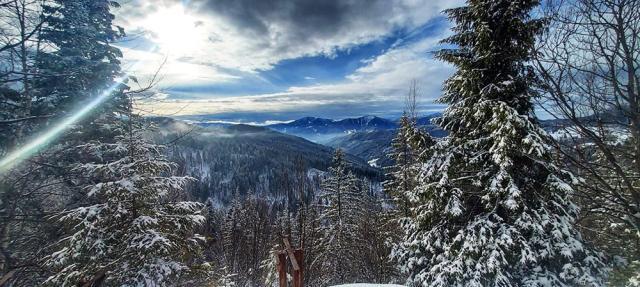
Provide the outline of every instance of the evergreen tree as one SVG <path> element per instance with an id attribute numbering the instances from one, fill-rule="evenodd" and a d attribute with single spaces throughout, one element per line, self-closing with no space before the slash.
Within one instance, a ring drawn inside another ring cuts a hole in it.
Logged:
<path id="1" fill-rule="evenodd" d="M 410 213 L 410 209 L 408 196 L 410 191 L 416 186 L 416 152 L 410 142 L 411 134 L 414 127 L 410 119 L 404 114 L 400 120 L 400 125 L 396 136 L 392 141 L 391 145 L 392 151 L 389 157 L 393 160 L 394 164 L 388 168 L 387 176 L 391 179 L 386 181 L 384 185 L 385 191 L 392 199 L 402 217 L 409 217 Z"/>
<path id="2" fill-rule="evenodd" d="M 9 150 L 17 148 L 38 131 L 69 112 L 72 106 L 79 106 L 80 102 L 96 98 L 104 91 L 103 87 L 115 87 L 115 98 L 119 98 L 119 107 L 109 104 L 97 113 L 92 114 L 93 119 L 127 110 L 129 101 L 122 92 L 126 87 L 122 84 L 117 84 L 116 77 L 120 76 L 118 59 L 121 55 L 117 49 L 108 45 L 116 38 L 109 35 L 110 31 L 121 33 L 112 29 L 109 5 L 103 5 L 106 1 L 53 1 L 12 1 L 1 4 L 0 10 L 10 30 L 3 29 L 2 33 L 7 43 L 16 43 L 15 48 L 3 49 L 3 59 L 15 63 L 2 68 L 0 95 L 0 158 Z M 105 134 L 95 133 L 100 129 L 76 129 L 73 134 L 65 132 L 66 141 L 58 142 L 42 152 L 34 155 L 31 160 L 22 162 L 0 177 L 0 190 L 9 192 L 0 192 L 0 211 L 7 224 L 0 224 L 0 246 L 1 260 L 8 262 L 0 273 L 12 275 L 6 285 L 35 286 L 48 278 L 47 269 L 41 267 L 43 246 L 49 246 L 56 241 L 60 226 L 49 222 L 47 215 L 58 212 L 65 207 L 76 206 L 85 199 L 78 196 L 70 179 L 71 171 L 81 156 L 69 156 L 68 150 L 74 149 L 69 142 L 84 142 L 76 137 L 81 133 L 110 139 L 114 133 Z M 116 123 L 112 118 L 109 126 Z"/>
<path id="3" fill-rule="evenodd" d="M 201 213 L 203 206 L 199 203 L 177 200 L 185 196 L 183 188 L 191 179 L 187 177 L 170 176 L 175 164 L 166 160 L 162 153 L 162 147 L 146 142 L 139 127 L 120 134 L 114 143 L 89 142 L 78 147 L 82 157 L 87 157 L 83 163 L 77 165 L 74 170 L 78 177 L 76 181 L 86 192 L 87 203 L 59 214 L 60 221 L 68 226 L 70 233 L 59 242 L 58 250 L 48 257 L 47 264 L 55 270 L 55 274 L 48 279 L 47 284 L 58 286 L 72 286 L 84 282 L 100 282 L 112 286 L 150 286 L 165 285 L 192 270 L 186 262 L 200 253 L 199 247 L 204 238 L 194 233 L 194 229 L 205 222 L 205 218 Z"/>
<path id="4" fill-rule="evenodd" d="M 244 286 L 254 286 L 262 284 L 266 270 L 260 267 L 264 264 L 265 259 L 269 257 L 269 246 L 272 246 L 273 239 L 270 235 L 280 237 L 279 233 L 275 232 L 270 219 L 269 208 L 265 201 L 255 195 L 251 197 L 243 199 L 236 197 L 233 202 L 231 207 L 227 213 L 222 228 L 222 252 L 224 253 L 225 263 L 224 270 L 230 274 L 236 274 L 235 283 Z"/>
<path id="5" fill-rule="evenodd" d="M 358 238 L 358 218 L 363 215 L 362 211 L 363 197 L 362 192 L 358 188 L 357 178 L 349 171 L 344 153 L 339 149 L 335 153 L 332 167 L 329 168 L 329 177 L 322 183 L 322 190 L 319 196 L 320 206 L 318 248 L 320 249 L 314 261 L 314 268 L 321 270 L 323 275 L 320 285 L 349 282 L 355 280 L 359 274 L 360 255 L 359 250 L 360 238 Z"/>
<path id="6" fill-rule="evenodd" d="M 392 141 L 391 147 L 392 151 L 389 156 L 394 162 L 393 166 L 388 167 L 387 177 L 390 178 L 384 184 L 385 192 L 393 199 L 394 203 L 399 211 L 399 217 L 409 217 L 410 213 L 409 192 L 414 189 L 417 183 L 416 177 L 419 169 L 418 160 L 427 147 L 432 145 L 434 141 L 428 134 L 416 126 L 415 119 L 408 116 L 405 113 L 400 120 L 400 125 L 396 136 Z"/>
<path id="7" fill-rule="evenodd" d="M 536 33 L 543 27 L 543 21 L 530 18 L 530 12 L 539 2 L 535 0 L 469 0 L 466 6 L 445 11 L 455 23 L 455 34 L 442 42 L 458 47 L 439 51 L 437 57 L 456 66 L 459 70 L 445 82 L 445 93 L 440 101 L 449 105 L 437 123 L 449 132 L 449 138 L 435 145 L 419 176 L 420 182 L 410 195 L 416 217 L 404 224 L 406 234 L 403 242 L 394 252 L 412 284 L 422 286 L 564 286 L 597 285 L 603 283 L 598 273 L 602 267 L 600 259 L 582 240 L 574 225 L 577 209 L 570 199 L 572 177 L 553 164 L 547 135 L 535 122 L 531 100 L 536 94 L 531 90 L 533 75 L 527 64 Z"/>
<path id="8" fill-rule="evenodd" d="M 224 251 L 225 265 L 228 271 L 232 273 L 237 272 L 239 263 L 241 239 L 242 233 L 241 227 L 242 213 L 242 202 L 238 194 L 236 194 L 226 215 L 223 224 L 221 233 L 222 247 Z"/>
<path id="9" fill-rule="evenodd" d="M 384 182 L 384 191 L 391 198 L 392 206 L 380 209 L 380 214 L 377 221 L 379 230 L 384 239 L 384 251 L 390 251 L 392 246 L 397 246 L 401 240 L 401 224 L 414 216 L 412 212 L 413 207 L 410 197 L 418 182 L 417 176 L 423 160 L 429 157 L 429 152 L 435 141 L 427 132 L 418 127 L 414 116 L 409 116 L 406 111 L 400 119 L 400 125 L 396 136 L 392 141 L 391 152 L 389 156 L 394 162 L 393 166 L 388 167 L 386 175 L 388 180 Z M 379 261 L 380 268 L 378 273 L 385 273 L 395 280 L 400 278 L 398 270 L 389 268 L 389 264 L 398 263 L 391 258 L 387 261 Z"/>
<path id="10" fill-rule="evenodd" d="M 368 181 L 363 180 L 363 212 L 358 219 L 358 237 L 366 242 L 359 247 L 362 262 L 361 279 L 373 283 L 389 283 L 398 281 L 399 274 L 396 263 L 392 261 L 389 255 L 391 251 L 392 243 L 397 243 L 401 231 L 394 217 L 390 221 L 388 217 L 393 209 L 385 209 L 384 204 L 386 201 L 379 197 Z"/>
<path id="11" fill-rule="evenodd" d="M 44 16 L 47 20 L 47 24 L 42 30 L 41 37 L 50 47 L 51 51 L 39 56 L 37 66 L 42 75 L 36 83 L 35 88 L 40 96 L 37 100 L 41 109 L 49 110 L 55 106 L 59 115 L 64 115 L 70 112 L 73 108 L 99 97 L 106 91 L 111 91 L 108 98 L 93 115 L 126 111 L 130 108 L 128 99 L 123 92 L 127 87 L 123 84 L 119 84 L 118 80 L 122 75 L 120 64 L 122 52 L 111 44 L 125 35 L 123 29 L 113 25 L 114 15 L 109 11 L 113 7 L 120 7 L 116 1 L 108 0 L 55 0 L 44 5 Z"/>

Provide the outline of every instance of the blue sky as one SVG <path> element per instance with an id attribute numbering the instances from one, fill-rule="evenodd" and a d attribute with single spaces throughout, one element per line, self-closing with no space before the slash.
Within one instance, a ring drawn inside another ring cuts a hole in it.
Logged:
<path id="1" fill-rule="evenodd" d="M 161 77 L 154 90 L 153 100 L 138 103 L 146 112 L 152 114 L 185 116 L 206 114 L 208 119 L 239 122 L 262 122 L 291 120 L 304 116 L 339 118 L 365 115 L 396 116 L 401 112 L 405 95 L 412 80 L 418 80 L 421 92 L 421 109 L 425 113 L 441 110 L 442 106 L 433 104 L 433 100 L 439 96 L 441 84 L 453 71 L 452 67 L 433 59 L 429 53 L 438 49 L 438 41 L 449 34 L 449 23 L 442 17 L 441 10 L 462 4 L 454 1 L 389 1 L 385 0 L 349 1 L 276 0 L 272 1 L 234 0 L 165 1 L 135 0 L 123 6 L 117 14 L 118 23 L 128 31 L 130 38 L 119 44 L 125 55 L 125 63 L 135 63 L 133 73 L 145 82 L 159 69 Z"/>

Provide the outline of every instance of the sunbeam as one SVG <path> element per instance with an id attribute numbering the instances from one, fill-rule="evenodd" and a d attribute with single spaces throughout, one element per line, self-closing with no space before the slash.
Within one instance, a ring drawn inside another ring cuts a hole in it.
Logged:
<path id="1" fill-rule="evenodd" d="M 75 123 L 79 121 L 97 107 L 106 101 L 119 86 L 130 76 L 128 72 L 122 76 L 115 79 L 115 83 L 105 90 L 89 103 L 81 107 L 70 116 L 55 125 L 43 134 L 36 137 L 24 145 L 11 152 L 0 160 L 0 174 L 6 173 L 6 172 L 44 148 L 48 144 L 54 140 Z M 139 63 L 135 63 L 129 70 L 133 70 L 133 66 L 135 66 Z"/>

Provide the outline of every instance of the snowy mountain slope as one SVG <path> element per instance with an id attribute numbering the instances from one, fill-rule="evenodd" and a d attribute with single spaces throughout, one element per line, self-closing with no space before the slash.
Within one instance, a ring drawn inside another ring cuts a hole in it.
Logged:
<path id="1" fill-rule="evenodd" d="M 314 170 L 325 171 L 331 163 L 333 149 L 293 136 L 280 133 L 266 128 L 246 125 L 235 125 L 202 127 L 188 124 L 184 122 L 167 118 L 154 118 L 160 127 L 155 139 L 161 143 L 170 143 L 169 150 L 171 158 L 179 164 L 181 173 L 195 177 L 198 181 L 191 186 L 192 193 L 203 199 L 212 197 L 226 203 L 235 193 L 242 195 L 256 193 L 275 198 L 281 195 L 285 186 L 295 181 L 296 163 L 297 159 L 301 159 L 309 174 L 319 174 Z M 361 176 L 376 178 L 380 176 L 380 170 L 370 167 L 365 160 L 349 155 L 348 160 L 354 172 Z M 313 175 L 308 179 L 313 182 Z"/>
<path id="2" fill-rule="evenodd" d="M 375 161 L 375 165 L 379 167 L 391 166 L 392 162 L 387 156 L 390 152 L 391 142 L 396 135 L 397 129 L 390 129 L 388 130 L 380 130 L 356 132 L 336 137 L 327 142 L 326 145 L 336 148 L 341 148 L 346 152 L 364 159 L 368 161 Z M 429 122 L 432 117 L 426 117 L 418 119 L 418 124 L 430 133 L 433 137 L 444 137 L 447 133 Z"/>
<path id="3" fill-rule="evenodd" d="M 398 126 L 394 121 L 374 116 L 366 116 L 357 118 L 350 118 L 339 120 L 321 118 L 309 117 L 302 118 L 289 123 L 283 123 L 266 126 L 270 129 L 285 133 L 302 137 L 315 142 L 325 143 L 335 137 L 356 132 L 364 131 L 385 130 L 394 129 Z"/>
<path id="4" fill-rule="evenodd" d="M 358 132 L 334 138 L 325 144 L 329 146 L 342 149 L 347 153 L 355 155 L 368 161 L 373 161 L 378 166 L 387 166 L 391 164 L 391 160 L 387 156 L 390 152 L 391 141 L 396 136 L 396 130 L 382 130 L 378 131 L 372 131 Z"/>
<path id="5" fill-rule="evenodd" d="M 322 118 L 308 117 L 303 118 L 287 123 L 283 123 L 265 126 L 273 130 L 305 138 L 309 140 L 323 144 L 327 144 L 336 138 L 349 135 L 360 132 L 368 132 L 377 131 L 394 130 L 398 128 L 398 119 L 387 119 L 375 116 L 364 116 L 356 118 L 349 118 L 338 120 Z M 431 119 L 440 115 L 439 112 L 418 118 L 418 124 L 422 126 L 432 126 Z"/>

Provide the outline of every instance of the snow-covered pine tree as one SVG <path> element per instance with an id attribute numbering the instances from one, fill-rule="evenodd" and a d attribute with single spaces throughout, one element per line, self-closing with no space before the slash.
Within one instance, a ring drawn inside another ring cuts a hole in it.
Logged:
<path id="1" fill-rule="evenodd" d="M 245 233 L 246 243 L 241 245 L 243 249 L 242 257 L 243 261 L 243 266 L 242 277 L 245 279 L 244 286 L 257 286 L 262 284 L 264 276 L 263 271 L 260 267 L 265 258 L 269 258 L 269 251 L 268 247 L 271 242 L 272 222 L 270 221 L 271 217 L 269 203 L 254 193 L 251 197 L 247 199 L 245 203 L 246 207 L 245 210 L 243 232 Z"/>
<path id="2" fill-rule="evenodd" d="M 45 282 L 49 285 L 60 286 L 75 286 L 83 282 L 102 282 L 109 286 L 163 286 L 192 271 L 187 262 L 200 252 L 200 245 L 204 239 L 193 231 L 206 219 L 201 213 L 203 204 L 179 200 L 185 197 L 183 188 L 191 179 L 187 177 L 171 176 L 175 165 L 162 155 L 162 146 L 152 144 L 143 139 L 141 128 L 130 129 L 126 127 L 116 138 L 114 143 L 89 142 L 78 147 L 84 162 L 76 166 L 74 172 L 78 175 L 77 182 L 85 191 L 88 202 L 80 207 L 62 212 L 58 217 L 68 228 L 69 234 L 59 241 L 57 251 L 47 258 L 47 265 L 54 269 L 54 274 Z"/>
<path id="3" fill-rule="evenodd" d="M 433 145 L 434 141 L 428 133 L 424 132 L 418 127 L 414 118 L 410 117 L 405 113 L 400 119 L 400 125 L 396 137 L 392 140 L 390 158 L 393 160 L 394 164 L 388 168 L 387 177 L 390 179 L 384 182 L 384 191 L 390 196 L 399 212 L 399 217 L 409 217 L 411 209 L 408 196 L 410 192 L 416 185 L 416 178 L 419 168 L 419 159 L 429 146 Z"/>
<path id="4" fill-rule="evenodd" d="M 277 253 L 281 250 L 280 245 L 272 245 L 269 251 L 269 256 L 261 262 L 260 268 L 263 274 L 263 282 L 261 283 L 265 286 L 279 286 L 279 276 L 277 268 Z"/>
<path id="5" fill-rule="evenodd" d="M 392 245 L 391 243 L 396 243 L 400 237 L 401 232 L 396 218 L 390 216 L 393 210 L 384 208 L 388 200 L 380 197 L 369 181 L 362 179 L 363 198 L 362 203 L 362 213 L 358 219 L 358 238 L 364 240 L 364 244 L 360 244 L 359 249 L 362 265 L 360 280 L 373 283 L 395 283 L 398 279 L 399 272 L 396 263 L 392 261 L 389 257 Z"/>
<path id="6" fill-rule="evenodd" d="M 235 283 L 242 286 L 255 286 L 263 284 L 264 274 L 265 269 L 260 267 L 269 256 L 269 247 L 273 241 L 271 237 L 272 233 L 276 233 L 272 227 L 272 214 L 270 214 L 271 208 L 265 200 L 254 194 L 250 197 L 242 198 L 236 193 L 231 208 L 227 211 L 222 228 L 222 247 L 221 252 L 223 255 L 224 270 L 230 275 L 237 275 L 234 280 Z"/>
<path id="7" fill-rule="evenodd" d="M 538 0 L 469 0 L 467 6 L 446 10 L 447 15 L 455 22 L 455 34 L 442 42 L 458 47 L 439 51 L 437 57 L 456 66 L 459 70 L 445 82 L 445 93 L 440 101 L 449 105 L 437 123 L 450 133 L 447 140 L 437 143 L 419 175 L 420 182 L 410 197 L 414 206 L 415 220 L 405 222 L 405 239 L 394 253 L 409 276 L 410 283 L 417 286 L 566 286 L 601 285 L 599 272 L 603 266 L 598 256 L 584 243 L 574 225 L 577 209 L 570 199 L 572 176 L 553 164 L 547 134 L 536 124 L 531 101 L 536 94 L 531 90 L 533 75 L 527 64 L 535 36 L 543 26 L 543 21 L 530 18 L 531 10 L 538 4 Z"/>
<path id="8" fill-rule="evenodd" d="M 123 84 L 118 84 L 117 78 L 122 76 L 120 61 L 122 54 L 120 50 L 111 44 L 124 36 L 124 29 L 113 25 L 114 16 L 111 12 L 111 8 L 120 6 L 117 2 L 112 0 L 54 0 L 43 2 L 43 15 L 48 23 L 42 27 L 41 40 L 48 45 L 47 51 L 38 56 L 36 66 L 42 75 L 38 77 L 35 86 L 39 97 L 35 99 L 35 103 L 42 109 L 49 110 L 55 106 L 56 115 L 64 116 L 74 108 L 83 103 L 97 98 L 105 91 L 113 89 L 111 95 L 97 109 L 97 113 L 92 113 L 89 117 L 105 116 L 106 114 L 121 112 L 129 108 L 129 100 L 123 92 L 127 87 Z"/>
<path id="9" fill-rule="evenodd" d="M 222 247 L 224 252 L 225 266 L 226 270 L 233 274 L 239 270 L 239 260 L 241 248 L 242 226 L 241 219 L 242 221 L 243 209 L 242 200 L 236 190 L 231 206 L 227 212 L 223 221 L 221 233 Z"/>
<path id="10" fill-rule="evenodd" d="M 416 175 L 417 171 L 415 163 L 416 161 L 416 152 L 410 142 L 412 131 L 415 127 L 409 117 L 405 113 L 400 119 L 400 125 L 396 135 L 391 143 L 391 152 L 389 156 L 394 162 L 392 166 L 388 167 L 387 177 L 390 179 L 384 182 L 384 191 L 391 197 L 396 208 L 402 217 L 408 217 L 410 214 L 410 208 L 408 196 L 410 191 L 416 186 Z"/>
<path id="11" fill-rule="evenodd" d="M 358 180 L 348 169 L 348 165 L 343 151 L 337 149 L 334 155 L 332 167 L 329 168 L 329 176 L 322 184 L 322 190 L 318 199 L 320 203 L 319 227 L 318 253 L 312 264 L 314 269 L 323 271 L 318 285 L 324 286 L 352 281 L 357 279 L 360 261 L 358 230 L 358 218 L 363 215 L 363 193 L 358 187 Z"/>
<path id="12" fill-rule="evenodd" d="M 382 208 L 379 223 L 380 231 L 384 237 L 386 246 L 396 246 L 401 240 L 401 226 L 403 221 L 409 220 L 413 217 L 410 196 L 417 184 L 417 178 L 421 165 L 423 159 L 428 157 L 430 148 L 434 145 L 435 141 L 426 131 L 418 127 L 415 116 L 411 116 L 411 112 L 405 112 L 400 120 L 400 126 L 396 136 L 392 141 L 391 152 L 389 156 L 395 163 L 386 169 L 386 175 L 388 180 L 383 183 L 384 190 L 390 199 L 391 204 L 391 208 Z M 398 272 L 394 272 L 394 280 L 399 278 Z M 394 261 L 389 259 L 389 264 Z M 384 200 L 389 202 L 389 198 Z"/>
<path id="13" fill-rule="evenodd" d="M 322 230 L 318 227 L 320 223 L 317 219 L 319 216 L 319 206 L 314 204 L 313 204 L 306 207 L 305 214 L 306 219 L 304 225 L 304 244 L 302 247 L 304 250 L 304 264 L 305 268 L 304 277 L 304 282 L 310 282 L 309 286 L 315 286 L 311 283 L 317 278 L 324 274 L 322 270 L 314 268 L 314 259 L 318 257 L 317 253 L 321 252 L 319 243 L 322 236 Z"/>

